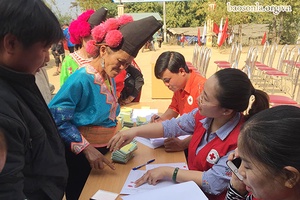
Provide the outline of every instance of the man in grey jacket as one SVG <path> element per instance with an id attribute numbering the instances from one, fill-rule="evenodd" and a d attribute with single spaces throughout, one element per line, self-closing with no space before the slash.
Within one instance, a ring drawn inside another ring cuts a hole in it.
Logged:
<path id="1" fill-rule="evenodd" d="M 35 82 L 35 74 L 43 64 L 48 54 L 51 44 L 57 42 L 63 38 L 63 34 L 58 21 L 55 16 L 41 0 L 0 0 L 0 106 L 0 127 L 5 137 L 6 143 L 6 159 L 3 170 L 0 173 L 0 199 L 57 200 L 62 199 L 68 174 L 64 154 L 64 146 L 58 133 L 57 129 L 46 104 Z"/>

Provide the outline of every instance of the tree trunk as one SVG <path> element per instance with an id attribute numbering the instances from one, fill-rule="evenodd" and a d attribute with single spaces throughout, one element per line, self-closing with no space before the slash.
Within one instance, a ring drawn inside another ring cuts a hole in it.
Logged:
<path id="1" fill-rule="evenodd" d="M 238 39 L 238 43 L 242 44 L 242 24 L 239 24 L 238 31 L 238 36 L 239 34 Z"/>
<path id="2" fill-rule="evenodd" d="M 277 38 L 277 43 L 279 44 L 283 30 L 283 26 L 284 20 L 283 14 L 282 13 L 280 17 L 280 21 L 279 28 Z"/>
<path id="3" fill-rule="evenodd" d="M 273 45 L 276 41 L 277 35 L 277 20 L 275 15 L 273 18 L 273 34 L 272 43 Z"/>

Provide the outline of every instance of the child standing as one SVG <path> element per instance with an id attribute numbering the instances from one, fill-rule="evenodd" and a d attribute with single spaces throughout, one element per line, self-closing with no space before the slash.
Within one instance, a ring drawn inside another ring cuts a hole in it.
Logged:
<path id="1" fill-rule="evenodd" d="M 180 37 L 180 43 L 182 47 L 183 49 L 184 47 L 184 43 L 186 40 L 186 39 L 183 33 L 182 33 Z"/>

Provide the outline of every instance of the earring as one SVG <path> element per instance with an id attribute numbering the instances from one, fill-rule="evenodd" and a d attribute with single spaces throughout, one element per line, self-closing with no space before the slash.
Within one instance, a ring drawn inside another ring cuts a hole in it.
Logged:
<path id="1" fill-rule="evenodd" d="M 101 66 L 103 70 L 105 66 L 104 59 L 101 59 Z"/>
<path id="2" fill-rule="evenodd" d="M 293 188 L 293 184 L 292 183 L 288 183 L 287 187 L 289 188 Z"/>
<path id="3" fill-rule="evenodd" d="M 225 111 L 223 114 L 224 115 L 226 115 Z"/>

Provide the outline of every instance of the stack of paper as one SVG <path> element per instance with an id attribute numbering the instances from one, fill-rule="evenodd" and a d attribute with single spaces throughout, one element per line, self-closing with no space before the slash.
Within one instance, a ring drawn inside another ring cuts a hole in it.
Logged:
<path id="1" fill-rule="evenodd" d="M 130 114 L 131 115 L 133 111 L 133 108 L 127 107 L 121 107 L 120 114 Z"/>
<path id="2" fill-rule="evenodd" d="M 136 140 L 141 143 L 153 149 L 158 148 L 158 147 L 163 146 L 165 138 L 156 138 L 152 139 L 140 137 L 135 137 Z"/>
<path id="3" fill-rule="evenodd" d="M 179 183 L 181 184 L 175 184 L 165 187 L 154 189 L 144 192 L 142 192 L 122 197 L 123 200 L 154 200 L 152 199 L 159 200 L 164 200 L 168 199 L 177 200 L 187 199 L 192 200 L 208 200 L 208 199 L 196 183 L 192 181 L 188 181 L 190 182 Z"/>
<path id="4" fill-rule="evenodd" d="M 140 109 L 134 109 L 127 107 L 122 107 L 119 115 L 122 119 L 123 122 L 123 126 L 128 127 L 130 128 L 134 126 L 138 126 L 143 125 L 149 123 L 153 114 L 157 114 L 158 113 L 158 109 L 151 109 L 148 107 L 143 107 Z"/>
<path id="5" fill-rule="evenodd" d="M 138 120 L 145 122 L 150 122 L 152 115 L 153 115 L 158 113 L 158 109 L 151 109 L 148 107 L 143 107 L 140 109 L 134 109 L 132 113 L 132 121 L 134 122 L 138 122 Z"/>
<path id="6" fill-rule="evenodd" d="M 102 190 L 98 190 L 90 199 L 91 200 L 115 200 L 118 196 L 119 194 L 107 191 Z"/>
<path id="7" fill-rule="evenodd" d="M 150 164 L 146 165 L 146 170 L 132 170 L 130 171 L 121 191 L 120 194 L 134 194 L 151 190 L 158 188 L 169 186 L 174 184 L 175 183 L 171 180 L 167 179 L 163 179 L 160 181 L 154 186 L 155 185 L 150 185 L 146 183 L 138 187 L 135 187 L 135 181 L 141 177 L 142 177 L 144 173 L 148 170 L 163 166 L 167 166 L 175 168 L 176 167 L 183 170 L 187 170 L 188 168 L 187 164 L 183 162 L 180 163 L 168 163 L 154 164 Z"/>
<path id="8" fill-rule="evenodd" d="M 123 126 L 128 127 L 132 127 L 134 126 L 134 122 L 132 121 L 132 117 L 133 109 L 128 107 L 122 107 L 120 111 L 120 112 L 119 116 L 121 117 L 123 122 Z"/>
<path id="9" fill-rule="evenodd" d="M 136 125 L 139 126 L 143 125 L 148 123 L 147 118 L 145 117 L 138 116 L 136 119 Z"/>
<path id="10" fill-rule="evenodd" d="M 136 140 L 141 143 L 153 149 L 157 148 L 164 145 L 164 140 L 167 138 L 149 138 L 151 139 L 140 137 L 135 137 Z M 177 137 L 182 140 L 190 136 L 191 135 L 184 135 L 182 136 Z"/>
<path id="11" fill-rule="evenodd" d="M 126 145 L 119 150 L 113 152 L 111 157 L 114 162 L 125 163 L 126 163 L 134 156 L 133 152 L 137 149 L 137 142 L 138 141 L 134 140 L 132 142 Z"/>

